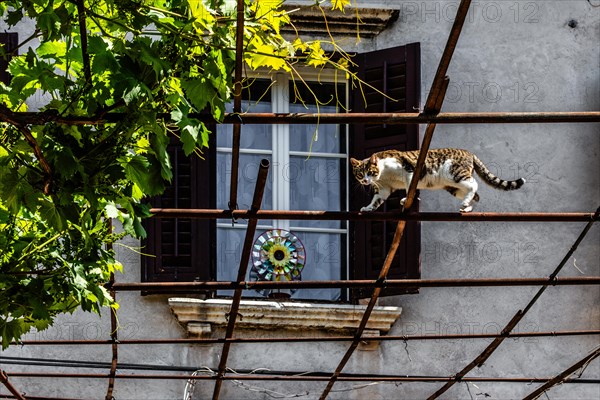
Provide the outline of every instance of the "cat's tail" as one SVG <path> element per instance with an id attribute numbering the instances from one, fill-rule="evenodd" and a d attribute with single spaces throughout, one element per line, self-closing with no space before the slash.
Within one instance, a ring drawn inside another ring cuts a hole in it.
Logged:
<path id="1" fill-rule="evenodd" d="M 493 174 L 483 163 L 477 156 L 473 155 L 474 168 L 477 174 L 488 184 L 493 187 L 497 189 L 504 190 L 515 190 L 520 188 L 526 181 L 522 178 L 512 181 L 503 180 Z"/>

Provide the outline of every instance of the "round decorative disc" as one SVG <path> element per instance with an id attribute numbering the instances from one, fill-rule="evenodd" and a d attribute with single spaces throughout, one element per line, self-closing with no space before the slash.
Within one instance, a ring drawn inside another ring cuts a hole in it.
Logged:
<path id="1" fill-rule="evenodd" d="M 257 281 L 294 281 L 301 280 L 301 272 L 304 267 L 306 256 L 304 246 L 298 237 L 293 233 L 289 231 L 281 229 L 273 229 L 264 232 L 254 242 L 252 253 L 252 267 L 250 273 L 250 279 Z M 256 291 L 268 297 L 273 292 L 272 288 Z M 289 294 L 293 294 L 296 290 L 291 290 Z"/>

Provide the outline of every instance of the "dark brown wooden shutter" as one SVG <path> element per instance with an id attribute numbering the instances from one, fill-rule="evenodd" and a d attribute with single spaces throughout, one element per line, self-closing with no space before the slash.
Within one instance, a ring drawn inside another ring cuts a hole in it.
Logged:
<path id="1" fill-rule="evenodd" d="M 11 84 L 10 83 L 11 77 L 7 70 L 11 57 L 11 53 L 17 49 L 18 45 L 18 33 L 0 33 L 0 42 L 3 46 L 5 56 L 0 57 L 0 81 L 7 85 Z"/>
<path id="2" fill-rule="evenodd" d="M 214 280 L 216 268 L 216 221 L 184 218 L 150 218 L 144 222 L 148 235 L 143 252 L 153 256 L 142 256 L 142 282 L 182 282 Z M 173 181 L 163 194 L 150 200 L 152 207 L 163 208 L 177 208 L 188 209 L 192 208 L 211 209 L 216 208 L 216 152 L 215 127 L 208 127 L 212 131 L 209 148 L 204 151 L 204 160 L 193 154 L 190 158 L 185 156 L 179 139 L 174 138 L 168 148 L 173 170 Z"/>
<path id="3" fill-rule="evenodd" d="M 352 97 L 353 112 L 418 112 L 420 89 L 420 47 L 419 42 L 399 47 L 357 55 L 358 77 L 375 88 L 364 86 L 362 92 L 358 89 L 353 90 Z M 354 279 L 377 279 L 392 241 L 397 224 L 396 222 L 377 221 L 367 222 L 360 221 L 351 224 L 351 271 Z M 372 153 L 386 149 L 411 150 L 418 149 L 419 143 L 418 125 L 353 124 L 351 128 L 350 156 L 360 159 L 368 158 Z M 391 279 L 420 279 L 420 224 L 416 222 L 409 222 L 387 277 Z M 358 210 L 369 203 L 373 194 L 360 189 L 351 191 L 350 205 L 352 210 Z M 405 196 L 405 191 L 396 191 L 376 212 L 400 210 L 399 200 Z M 418 292 L 418 289 L 384 289 L 382 296 Z M 368 297 L 373 293 L 371 289 L 357 289 L 351 294 L 354 299 Z M 418 209 L 418 202 L 414 202 L 413 209 Z M 390 98 L 384 97 L 379 91 L 387 94 Z M 353 186 L 355 181 L 351 176 Z"/>

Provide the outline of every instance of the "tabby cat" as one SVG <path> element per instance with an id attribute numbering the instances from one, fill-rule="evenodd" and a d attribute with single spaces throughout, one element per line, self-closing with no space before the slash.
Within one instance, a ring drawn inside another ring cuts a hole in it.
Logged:
<path id="1" fill-rule="evenodd" d="M 449 148 L 429 150 L 418 184 L 418 189 L 444 189 L 457 198 L 462 199 L 461 212 L 470 212 L 473 208 L 473 203 L 479 201 L 479 197 L 477 193 L 478 185 L 473 176 L 473 170 L 488 184 L 495 188 L 508 191 L 519 189 L 525 182 L 523 178 L 513 181 L 508 181 L 500 179 L 490 172 L 477 156 L 466 150 Z M 419 151 L 407 151 L 388 150 L 375 153 L 369 158 L 361 161 L 351 158 L 354 176 L 363 185 L 370 185 L 374 188 L 375 194 L 369 205 L 362 207 L 360 211 L 372 211 L 376 209 L 396 190 L 405 189 L 407 192 L 419 155 Z M 406 198 L 402 198 L 400 205 L 404 205 Z"/>

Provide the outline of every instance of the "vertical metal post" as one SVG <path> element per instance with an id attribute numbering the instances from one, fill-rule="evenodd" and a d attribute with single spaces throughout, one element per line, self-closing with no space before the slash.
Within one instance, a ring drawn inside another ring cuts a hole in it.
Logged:
<path id="1" fill-rule="evenodd" d="M 107 393 L 104 400 L 114 400 L 113 393 L 118 362 L 118 336 L 117 332 L 118 328 L 118 323 L 115 309 L 111 309 L 111 326 L 112 356 Z M 111 297 L 116 301 L 116 290 L 114 289 L 115 277 L 114 273 L 111 272 L 109 284 Z M 112 232 L 113 227 L 112 220 L 108 219 L 108 224 L 109 228 Z M 107 249 L 112 250 L 112 244 L 109 244 Z"/>
<path id="2" fill-rule="evenodd" d="M 256 214 L 261 205 L 269 167 L 269 160 L 263 159 L 260 164 L 252 205 L 250 210 L 251 214 L 246 232 L 237 278 L 237 282 L 243 282 L 245 279 L 248 265 L 252 249 L 252 245 L 258 221 Z M 231 343 L 226 341 L 223 345 L 213 396 L 213 400 L 218 400 L 223 380 L 226 370 L 226 366 Z M 237 288 L 235 291 L 230 311 L 228 314 L 228 324 L 226 330 L 226 339 L 232 338 L 243 290 L 243 288 Z"/>
<path id="3" fill-rule="evenodd" d="M 234 104 L 233 113 L 237 115 L 241 114 L 242 77 L 243 65 L 243 61 L 242 57 L 243 51 L 244 27 L 244 16 L 245 12 L 243 0 L 237 0 L 236 45 L 236 54 L 234 78 Z M 232 151 L 232 164 L 230 190 L 229 210 L 233 210 L 237 209 L 237 194 L 239 170 L 240 143 L 241 139 L 241 122 L 236 122 L 233 126 Z"/>
<path id="4" fill-rule="evenodd" d="M 438 67 L 425 107 L 425 114 L 438 114 L 441 108 L 449 81 L 446 75 L 447 70 L 470 6 L 471 0 L 462 0 L 457 11 L 456 17 Z M 319 400 L 325 400 L 342 371 L 360 342 L 364 330 L 381 292 L 382 287 L 376 287 L 372 295 L 356 333 L 355 338 L 334 372 Z M 409 210 L 416 195 L 417 185 L 421 172 L 424 167 L 426 157 L 436 124 L 430 123 L 427 127 L 421 148 L 417 164 L 407 194 L 404 209 Z M 406 221 L 399 221 L 394 236 L 393 240 L 379 275 L 378 281 L 385 280 L 404 233 Z"/>

